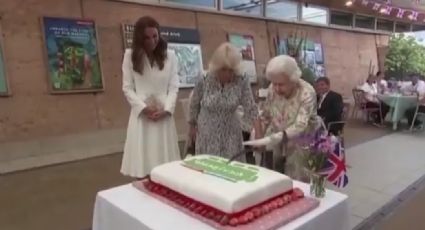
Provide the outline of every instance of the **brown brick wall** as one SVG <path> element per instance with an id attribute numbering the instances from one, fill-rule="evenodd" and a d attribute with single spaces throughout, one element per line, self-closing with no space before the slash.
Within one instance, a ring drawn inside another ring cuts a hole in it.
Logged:
<path id="1" fill-rule="evenodd" d="M 333 83 L 333 88 L 349 97 L 351 88 L 366 77 L 370 60 L 377 66 L 377 45 L 382 46 L 388 42 L 388 37 L 384 36 L 308 26 L 301 26 L 255 19 L 142 5 L 122 3 L 103 0 L 29 0 L 25 1 L 1 0 L 0 9 L 0 23 L 3 33 L 4 50 L 7 61 L 8 75 L 12 96 L 0 99 L 0 142 L 31 140 L 49 136 L 59 136 L 103 129 L 125 128 L 128 117 L 128 106 L 121 91 L 121 64 L 123 49 L 120 23 L 131 23 L 143 15 L 153 15 L 164 26 L 198 28 L 200 32 L 205 66 L 215 47 L 225 40 L 227 32 L 250 34 L 254 36 L 257 71 L 260 72 L 274 52 L 272 37 L 278 34 L 283 37 L 296 28 L 307 31 L 310 38 L 323 43 L 327 72 Z M 102 67 L 105 81 L 105 92 L 96 94 L 50 95 L 47 89 L 46 65 L 44 59 L 42 36 L 39 18 L 43 15 L 65 17 L 87 17 L 97 20 Z M 179 130 L 185 129 L 183 114 L 178 105 L 176 115 Z M 186 97 L 189 90 L 182 90 L 179 97 Z"/>

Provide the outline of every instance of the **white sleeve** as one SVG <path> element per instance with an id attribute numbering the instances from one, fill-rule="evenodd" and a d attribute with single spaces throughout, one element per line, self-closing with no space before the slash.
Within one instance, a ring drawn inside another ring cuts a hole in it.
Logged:
<path id="1" fill-rule="evenodd" d="M 171 74 L 170 79 L 168 85 L 168 91 L 167 98 L 165 103 L 164 110 L 167 111 L 172 114 L 174 113 L 175 106 L 178 94 L 179 86 L 178 65 L 177 59 L 174 53 L 175 52 L 169 52 L 168 55 L 168 60 L 170 63 L 171 67 L 170 76 Z"/>
<path id="2" fill-rule="evenodd" d="M 417 92 L 419 96 L 419 99 L 422 100 L 425 96 L 425 82 L 422 82 L 420 85 L 418 82 Z"/>
<path id="3" fill-rule="evenodd" d="M 141 114 L 140 113 L 146 106 L 146 105 L 142 99 L 138 96 L 137 97 L 134 81 L 134 76 L 132 68 L 133 68 L 131 57 L 131 53 L 132 53 L 131 49 L 127 49 L 125 52 L 123 60 L 122 69 L 123 78 L 122 85 L 122 89 L 127 100 L 131 106 L 133 111 L 137 114 Z"/>

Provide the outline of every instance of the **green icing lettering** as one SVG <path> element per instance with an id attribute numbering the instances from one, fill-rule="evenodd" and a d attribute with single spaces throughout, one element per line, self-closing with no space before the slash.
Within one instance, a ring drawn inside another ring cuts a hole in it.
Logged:
<path id="1" fill-rule="evenodd" d="M 227 160 L 221 158 L 213 157 L 207 157 L 199 159 L 194 158 L 184 161 L 184 165 L 190 168 L 201 171 L 204 173 L 219 177 L 233 182 L 242 182 L 240 181 L 249 182 L 255 182 L 258 178 L 258 169 L 254 167 L 238 163 L 233 163 L 227 164 Z"/>

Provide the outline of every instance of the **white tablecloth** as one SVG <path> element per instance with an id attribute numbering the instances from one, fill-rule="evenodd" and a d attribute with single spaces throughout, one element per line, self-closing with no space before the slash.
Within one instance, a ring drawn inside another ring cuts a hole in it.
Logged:
<path id="1" fill-rule="evenodd" d="M 96 199 L 93 218 L 93 230 L 142 230 L 146 229 L 163 230 L 186 230 L 190 229 L 201 230 L 212 230 L 213 228 L 165 204 L 134 188 L 131 184 L 129 184 L 98 192 Z M 292 229 L 303 230 L 349 230 L 349 220 L 347 195 L 328 190 L 327 191 L 325 198 L 321 199 L 319 207 L 297 219 L 279 228 L 279 230 L 288 230 Z M 294 186 L 302 189 L 307 194 L 309 194 L 309 185 L 294 180 Z"/>

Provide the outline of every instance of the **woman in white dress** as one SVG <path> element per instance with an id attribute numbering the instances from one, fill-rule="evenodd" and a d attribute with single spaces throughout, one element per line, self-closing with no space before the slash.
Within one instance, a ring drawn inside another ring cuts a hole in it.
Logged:
<path id="1" fill-rule="evenodd" d="M 141 178 L 149 174 L 152 168 L 161 164 L 180 159 L 177 134 L 174 121 L 173 114 L 177 97 L 179 80 L 177 73 L 177 62 L 175 54 L 167 50 L 167 44 L 161 37 L 159 31 L 159 25 L 157 21 L 150 17 L 146 16 L 139 19 L 135 25 L 132 49 L 126 49 L 122 66 L 123 76 L 123 91 L 131 109 L 121 169 L 121 173 L 132 177 Z"/>

